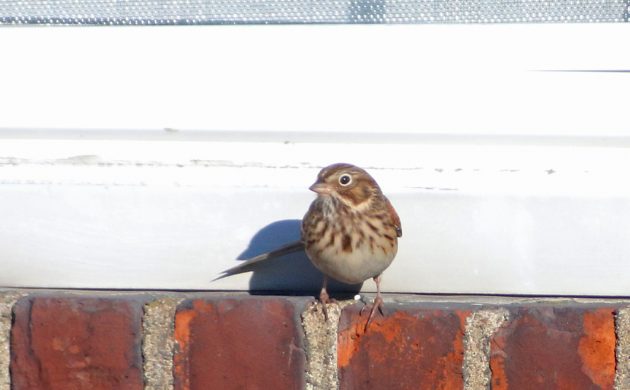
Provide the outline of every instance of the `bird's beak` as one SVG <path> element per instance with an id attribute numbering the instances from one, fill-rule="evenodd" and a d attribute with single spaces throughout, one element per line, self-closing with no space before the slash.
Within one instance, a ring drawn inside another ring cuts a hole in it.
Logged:
<path id="1" fill-rule="evenodd" d="M 331 187 L 328 185 L 324 183 L 317 182 L 308 188 L 311 189 L 309 190 L 316 192 L 317 194 L 328 195 L 331 193 Z"/>

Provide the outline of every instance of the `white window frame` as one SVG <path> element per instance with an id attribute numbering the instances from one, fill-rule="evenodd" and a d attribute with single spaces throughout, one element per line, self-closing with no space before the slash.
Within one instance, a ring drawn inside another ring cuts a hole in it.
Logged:
<path id="1" fill-rule="evenodd" d="M 370 169 L 400 213 L 404 231 L 398 256 L 382 281 L 385 291 L 405 292 L 582 295 L 627 295 L 630 282 L 630 244 L 629 127 L 630 56 L 627 25 L 596 25 L 390 26 L 284 26 L 108 28 L 0 28 L 0 111 L 0 287 L 316 290 L 321 281 L 303 256 L 255 272 L 211 282 L 219 272 L 238 263 L 236 259 L 296 237 L 298 222 L 314 195 L 307 190 L 321 166 L 344 160 Z"/>

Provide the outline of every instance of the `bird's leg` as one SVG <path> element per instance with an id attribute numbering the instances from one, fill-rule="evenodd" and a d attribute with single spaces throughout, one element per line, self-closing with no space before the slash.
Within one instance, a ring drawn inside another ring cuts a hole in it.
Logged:
<path id="1" fill-rule="evenodd" d="M 327 284 L 328 280 L 327 276 L 324 275 L 323 280 L 323 284 L 319 297 L 320 302 L 321 302 L 324 315 L 326 321 L 328 320 L 327 305 L 329 303 L 335 301 L 330 298 L 330 297 L 327 291 Z"/>
<path id="2" fill-rule="evenodd" d="M 381 275 L 379 275 L 373 278 L 376 285 L 377 293 L 370 311 L 370 314 L 366 323 L 364 331 L 368 332 L 367 331 L 370 323 L 374 317 L 377 309 L 382 314 L 380 315 L 384 316 L 383 308 L 384 304 L 381 295 L 380 291 L 380 287 Z"/>

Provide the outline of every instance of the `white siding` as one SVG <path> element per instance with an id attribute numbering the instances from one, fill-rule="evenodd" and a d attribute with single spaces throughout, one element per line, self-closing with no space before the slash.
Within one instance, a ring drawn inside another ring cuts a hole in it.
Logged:
<path id="1" fill-rule="evenodd" d="M 630 51 L 621 49 L 627 44 L 627 25 L 547 25 L 543 26 L 322 26 L 41 29 L 37 28 L 0 29 L 0 86 L 0 264 L 0 286 L 203 289 L 317 289 L 321 279 L 300 255 L 280 265 L 210 283 L 219 272 L 236 264 L 236 257 L 256 254 L 298 236 L 298 222 L 314 195 L 307 190 L 320 167 L 341 160 L 365 167 L 375 176 L 399 212 L 404 227 L 398 256 L 383 278 L 385 291 L 417 292 L 626 295 L 630 284 L 630 214 L 628 97 L 630 73 L 533 72 L 546 69 L 622 70 L 630 65 Z"/>

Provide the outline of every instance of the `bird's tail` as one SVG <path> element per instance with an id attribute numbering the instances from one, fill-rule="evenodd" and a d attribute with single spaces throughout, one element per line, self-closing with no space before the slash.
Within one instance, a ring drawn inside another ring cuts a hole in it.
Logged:
<path id="1" fill-rule="evenodd" d="M 213 281 L 229 276 L 245 272 L 252 270 L 255 265 L 262 262 L 283 256 L 295 252 L 299 251 L 304 249 L 304 243 L 301 241 L 296 241 L 285 245 L 277 249 L 256 256 L 246 260 L 236 266 L 224 271 L 217 277 Z"/>

